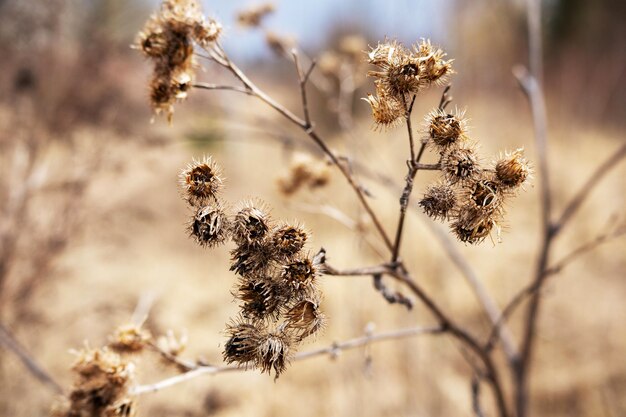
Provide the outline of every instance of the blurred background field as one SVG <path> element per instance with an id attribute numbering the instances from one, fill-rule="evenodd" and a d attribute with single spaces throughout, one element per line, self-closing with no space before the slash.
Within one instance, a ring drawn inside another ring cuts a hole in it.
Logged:
<path id="1" fill-rule="evenodd" d="M 220 364 L 225 322 L 238 310 L 230 295 L 235 275 L 228 271 L 229 247 L 205 251 L 187 237 L 186 224 L 190 214 L 177 189 L 177 175 L 193 157 L 211 154 L 221 163 L 227 178 L 226 198 L 231 202 L 258 196 L 273 206 L 276 217 L 301 220 L 312 233 L 311 252 L 323 246 L 333 266 L 346 268 L 376 263 L 377 255 L 353 231 L 333 219 L 311 211 L 316 205 L 330 205 L 358 218 L 359 210 L 343 179 L 333 170 L 329 186 L 284 198 L 276 180 L 286 173 L 294 152 L 306 151 L 308 139 L 254 99 L 223 92 L 193 91 L 189 100 L 176 106 L 173 126 L 158 116 L 152 124 L 146 95 L 150 66 L 130 45 L 157 1 L 1 0 L 0 7 L 0 220 L 0 321 L 62 386 L 71 385 L 72 348 L 102 345 L 112 330 L 130 319 L 140 298 L 154 300 L 146 326 L 156 335 L 169 329 L 189 334 L 186 356 Z M 310 58 L 339 47 L 346 36 L 358 35 L 371 45 L 387 36 L 409 43 L 427 37 L 454 57 L 453 104 L 467 111 L 473 135 L 480 141 L 486 162 L 503 149 L 525 148 L 530 161 L 536 160 L 531 119 L 526 101 L 510 72 L 513 65 L 528 61 L 523 1 L 292 1 L 282 0 L 263 26 L 296 40 Z M 253 371 L 200 378 L 140 399 L 140 416 L 471 416 L 470 368 L 455 343 L 445 336 L 427 336 L 379 344 L 343 353 L 336 359 L 321 357 L 294 363 L 278 381 Z M 571 264 L 546 286 L 533 378 L 533 416 L 626 416 L 626 259 L 624 238 L 609 242 Z M 557 208 L 561 208 L 601 162 L 625 141 L 626 101 L 625 3 L 618 1 L 544 1 L 545 85 L 548 105 L 550 161 Z M 359 99 L 374 89 L 371 80 L 364 80 L 349 103 L 354 115 L 352 133 L 345 134 L 324 92 L 311 86 L 312 116 L 331 146 L 396 180 L 396 190 L 365 180 L 389 231 L 396 223 L 398 191 L 405 173 L 406 141 L 404 129 L 373 132 L 367 104 Z M 531 186 L 510 204 L 502 243 L 467 246 L 455 242 L 502 307 L 531 278 L 540 232 L 537 189 Z M 418 304 L 412 312 L 385 302 L 365 277 L 323 277 L 323 309 L 330 318 L 325 332 L 301 351 L 362 335 L 369 324 L 379 331 L 434 323 L 431 315 Z M 460 322 L 486 338 L 489 326 L 472 292 L 448 257 L 418 209 L 412 204 L 403 256 L 419 281 Z M 213 0 L 204 4 L 205 12 L 225 25 L 224 46 L 259 85 L 293 110 L 300 110 L 294 64 L 272 53 L 260 31 L 238 27 L 234 14 L 251 3 Z M 626 216 L 625 166 L 621 165 L 600 184 L 555 248 L 555 260 Z M 9 350 L 0 347 L 0 416 L 46 415 L 55 395 L 31 375 Z M 173 370 L 147 357 L 138 364 L 140 382 L 148 383 L 173 374 Z M 439 102 L 440 90 L 418 96 L 414 112 L 416 122 Z M 230 79 L 207 64 L 199 79 L 226 84 Z M 417 194 L 435 177 L 419 172 Z M 510 321 L 514 331 L 520 329 L 519 314 Z M 284 145 L 270 131 L 290 139 Z"/>

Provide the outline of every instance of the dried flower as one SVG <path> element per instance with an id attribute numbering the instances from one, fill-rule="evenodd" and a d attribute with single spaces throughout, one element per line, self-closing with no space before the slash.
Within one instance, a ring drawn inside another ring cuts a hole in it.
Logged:
<path id="1" fill-rule="evenodd" d="M 256 366 L 263 372 L 270 373 L 272 369 L 274 370 L 276 379 L 284 371 L 289 360 L 291 340 L 286 332 L 270 332 L 262 341 L 258 347 L 257 356 L 257 361 Z"/>
<path id="2" fill-rule="evenodd" d="M 280 189 L 285 195 L 290 195 L 296 192 L 305 186 L 311 189 L 313 189 L 325 186 L 330 180 L 330 170 L 325 162 L 313 159 L 310 155 L 304 154 L 296 154 L 293 158 L 287 174 L 279 179 L 278 182 Z"/>
<path id="3" fill-rule="evenodd" d="M 277 227 L 273 232 L 271 238 L 271 244 L 277 259 L 288 259 L 299 253 L 303 248 L 308 238 L 308 233 L 299 226 L 294 226 L 287 224 Z"/>
<path id="4" fill-rule="evenodd" d="M 295 40 L 291 37 L 286 36 L 267 30 L 269 31 L 265 31 L 265 41 L 269 48 L 278 56 L 283 56 L 288 55 L 289 51 L 293 49 L 296 44 Z"/>
<path id="5" fill-rule="evenodd" d="M 241 309 L 243 317 L 250 319 L 257 319 L 259 320 L 272 319 L 276 320 L 281 309 L 287 301 L 289 295 L 283 286 L 278 282 L 274 281 L 270 278 L 265 277 L 257 278 L 259 277 L 248 278 L 243 280 L 235 294 L 237 298 L 243 301 Z"/>
<path id="6" fill-rule="evenodd" d="M 267 235 L 271 228 L 271 222 L 268 208 L 265 204 L 261 202 L 246 201 L 240 204 L 240 208 L 237 212 L 232 226 L 233 240 L 239 245 L 259 244 Z"/>
<path id="7" fill-rule="evenodd" d="M 422 40 L 419 44 L 413 47 L 414 51 L 420 58 L 420 72 L 422 79 L 422 83 L 426 83 L 430 84 L 435 83 L 440 85 L 445 84 L 447 76 L 453 73 L 452 66 L 452 60 L 444 60 L 446 54 L 441 49 L 434 47 L 429 40 Z"/>
<path id="8" fill-rule="evenodd" d="M 165 353 L 174 357 L 178 356 L 186 349 L 188 337 L 186 333 L 187 332 L 183 332 L 180 337 L 176 337 L 172 330 L 167 330 L 166 334 L 159 337 L 157 341 L 157 345 L 160 351 Z"/>
<path id="9" fill-rule="evenodd" d="M 473 244 L 479 243 L 485 239 L 491 232 L 493 228 L 497 225 L 492 213 L 470 205 L 463 205 L 455 215 L 455 219 L 451 225 L 452 230 L 461 242 Z"/>
<path id="10" fill-rule="evenodd" d="M 455 206 L 456 202 L 456 195 L 453 189 L 447 184 L 442 183 L 440 184 L 430 185 L 427 190 L 423 198 L 420 200 L 419 204 L 428 216 L 434 219 L 446 219 L 451 211 Z"/>
<path id="11" fill-rule="evenodd" d="M 134 365 L 125 361 L 117 354 L 106 349 L 91 349 L 87 347 L 77 353 L 78 357 L 73 367 L 73 371 L 78 375 L 72 390 L 69 394 L 65 405 L 54 410 L 53 416 L 60 417 L 130 417 L 135 415 L 134 405 L 128 391 L 134 377 Z"/>
<path id="12" fill-rule="evenodd" d="M 377 90 L 384 90 L 389 96 L 399 99 L 410 93 L 416 94 L 420 88 L 420 76 L 419 57 L 413 55 L 403 45 L 396 41 L 388 41 L 378 45 L 368 53 L 368 62 L 378 67 L 380 71 L 369 71 L 368 76 L 377 77 Z"/>
<path id="13" fill-rule="evenodd" d="M 258 323 L 253 323 L 249 321 L 238 319 L 227 326 L 226 333 L 230 336 L 225 345 L 223 353 L 224 360 L 228 363 L 236 363 L 246 366 L 257 361 L 257 355 L 261 345 L 265 338 L 265 329 Z"/>
<path id="14" fill-rule="evenodd" d="M 274 257 L 273 251 L 271 245 L 266 241 L 261 241 L 254 244 L 241 244 L 235 249 L 231 251 L 231 263 L 230 270 L 242 276 L 246 276 L 250 274 L 265 274 L 273 266 L 272 261 Z"/>
<path id="15" fill-rule="evenodd" d="M 150 83 L 150 102 L 156 113 L 165 113 L 170 121 L 173 114 L 173 106 L 177 99 L 185 99 L 194 78 L 194 41 L 202 47 L 206 47 L 216 40 L 221 31 L 221 26 L 215 21 L 206 19 L 203 15 L 197 0 L 164 0 L 158 13 L 151 16 L 137 36 L 137 46 L 145 55 L 154 61 L 154 70 L 152 79 Z"/>
<path id="16" fill-rule="evenodd" d="M 325 317 L 319 310 L 319 304 L 317 301 L 310 299 L 303 299 L 295 304 L 285 315 L 286 321 L 286 328 L 294 333 L 296 337 L 296 340 L 300 341 L 309 336 L 319 331 L 325 325 Z"/>
<path id="17" fill-rule="evenodd" d="M 150 340 L 151 336 L 149 332 L 136 325 L 130 324 L 118 327 L 110 338 L 109 347 L 113 350 L 119 353 L 138 352 L 142 350 Z"/>
<path id="18" fill-rule="evenodd" d="M 503 198 L 504 196 L 498 183 L 490 178 L 482 178 L 471 184 L 467 187 L 468 195 L 466 201 L 473 203 L 475 207 L 483 211 L 492 213 L 498 210 L 502 207 Z"/>
<path id="19" fill-rule="evenodd" d="M 260 26 L 263 19 L 264 18 L 275 11 L 275 6 L 271 3 L 264 3 L 250 8 L 242 11 L 237 14 L 237 19 L 239 24 L 245 27 L 251 27 L 251 28 Z"/>
<path id="20" fill-rule="evenodd" d="M 368 94 L 368 97 L 363 99 L 370 104 L 373 118 L 377 128 L 392 128 L 401 124 L 405 114 L 405 109 L 403 104 L 377 85 L 377 95 L 375 96 Z"/>
<path id="21" fill-rule="evenodd" d="M 441 168 L 445 178 L 448 181 L 452 184 L 454 184 L 460 181 L 462 182 L 473 179 L 480 171 L 480 169 L 475 151 L 473 147 L 461 147 L 457 148 L 453 148 L 443 154 L 441 160 Z"/>
<path id="22" fill-rule="evenodd" d="M 190 232 L 200 246 L 204 246 L 213 247 L 221 244 L 225 242 L 229 235 L 230 230 L 228 217 L 222 208 L 219 203 L 211 203 L 198 208 L 190 226 Z"/>
<path id="23" fill-rule="evenodd" d="M 464 117 L 463 113 L 458 111 L 453 114 L 448 113 L 440 109 L 435 109 L 428 114 L 426 118 L 426 128 L 429 140 L 441 151 L 445 151 L 451 146 L 458 144 L 464 137 L 467 127 L 467 121 Z"/>
<path id="24" fill-rule="evenodd" d="M 200 161 L 194 160 L 180 175 L 180 182 L 186 199 L 192 205 L 197 205 L 206 204 L 212 201 L 217 201 L 216 196 L 222 187 L 223 181 L 219 165 L 213 161 L 211 157 L 205 157 Z"/>
<path id="25" fill-rule="evenodd" d="M 513 188 L 521 186 L 529 177 L 532 171 L 528 162 L 524 156 L 524 150 L 520 148 L 511 153 L 507 152 L 496 162 L 495 169 L 497 180 L 505 187 L 509 187 Z"/>
<path id="26" fill-rule="evenodd" d="M 283 266 L 283 269 L 281 273 L 281 278 L 295 289 L 303 288 L 304 289 L 313 285 L 316 276 L 318 272 L 317 268 L 309 257 L 301 257 L 290 262 Z"/>

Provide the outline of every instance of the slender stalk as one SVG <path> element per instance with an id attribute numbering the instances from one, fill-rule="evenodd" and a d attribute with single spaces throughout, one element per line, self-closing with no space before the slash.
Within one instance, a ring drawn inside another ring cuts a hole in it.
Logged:
<path id="1" fill-rule="evenodd" d="M 298 354 L 292 359 L 295 361 L 305 360 L 311 358 L 326 355 L 336 356 L 341 351 L 349 350 L 379 342 L 408 338 L 428 334 L 440 334 L 444 330 L 436 325 L 431 327 L 413 327 L 363 336 L 338 343 L 334 343 L 327 347 L 312 350 Z M 201 366 L 184 373 L 161 381 L 153 384 L 143 385 L 136 386 L 131 392 L 132 395 L 139 395 L 156 392 L 164 389 L 196 378 L 203 375 L 211 375 L 228 372 L 238 372 L 247 370 L 247 368 L 235 365 L 228 365 L 224 366 Z"/>
<path id="2" fill-rule="evenodd" d="M 367 200 L 361 187 L 346 166 L 342 164 L 337 155 L 331 150 L 323 139 L 314 131 L 314 127 L 309 120 L 303 120 L 277 102 L 255 85 L 226 55 L 221 46 L 216 45 L 216 53 L 223 62 L 216 61 L 229 70 L 236 78 L 240 80 L 245 87 L 246 94 L 252 95 L 258 98 L 282 115 L 288 120 L 302 129 L 318 146 L 331 161 L 340 171 L 356 194 L 358 199 L 370 218 L 375 227 L 389 250 L 392 251 L 393 247 L 392 243 L 380 221 Z M 302 74 L 299 70 L 299 75 L 301 87 L 301 94 L 306 91 L 305 86 L 310 74 L 311 68 L 303 78 Z M 306 98 L 303 96 L 303 104 L 306 104 Z M 305 113 L 305 117 L 308 117 L 308 109 Z M 241 93 L 241 90 L 232 89 Z"/>

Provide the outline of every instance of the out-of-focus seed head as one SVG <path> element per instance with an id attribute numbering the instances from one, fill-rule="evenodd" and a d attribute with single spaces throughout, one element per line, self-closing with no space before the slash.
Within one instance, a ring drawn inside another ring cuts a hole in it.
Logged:
<path id="1" fill-rule="evenodd" d="M 317 70 L 321 73 L 327 77 L 336 78 L 340 76 L 342 61 L 341 56 L 337 52 L 333 51 L 324 51 L 319 57 L 316 64 Z"/>
<path id="2" fill-rule="evenodd" d="M 271 3 L 266 3 L 251 7 L 246 10 L 240 11 L 237 15 L 237 20 L 239 24 L 243 26 L 252 28 L 261 26 L 262 21 L 265 17 L 269 15 L 275 11 L 275 6 Z"/>
<path id="3" fill-rule="evenodd" d="M 456 112 L 452 114 L 440 109 L 435 109 L 428 114 L 426 118 L 426 127 L 428 138 L 440 151 L 444 151 L 462 141 L 466 132 L 466 128 L 467 122 L 462 112 Z"/>
<path id="4" fill-rule="evenodd" d="M 179 356 L 186 349 L 187 345 L 188 337 L 186 332 L 183 332 L 178 338 L 172 330 L 168 330 L 165 335 L 160 336 L 157 341 L 157 345 L 160 350 L 174 357 Z"/>
<path id="5" fill-rule="evenodd" d="M 327 185 L 330 180 L 330 170 L 327 163 L 323 161 L 317 160 L 307 154 L 298 153 L 293 157 L 287 174 L 278 179 L 278 184 L 282 192 L 288 196 L 293 194 L 306 186 L 308 188 L 312 190 Z"/>
<path id="6" fill-rule="evenodd" d="M 495 170 L 498 182 L 505 187 L 515 188 L 521 186 L 530 177 L 532 170 L 527 159 L 524 156 L 524 149 L 518 149 L 513 152 L 507 152 L 495 163 Z"/>
<path id="7" fill-rule="evenodd" d="M 429 40 L 423 40 L 412 48 L 419 57 L 421 79 L 422 83 L 430 84 L 435 83 L 440 85 L 445 84 L 449 75 L 453 73 L 452 66 L 453 60 L 445 60 L 446 54 L 440 49 L 433 46 Z"/>
<path id="8" fill-rule="evenodd" d="M 475 151 L 473 147 L 455 147 L 444 153 L 441 159 L 441 168 L 445 178 L 449 183 L 454 184 L 467 181 L 473 179 L 480 173 L 480 169 Z"/>
<path id="9" fill-rule="evenodd" d="M 285 224 L 278 227 L 272 232 L 271 241 L 271 245 L 276 254 L 277 259 L 288 259 L 298 254 L 303 248 L 308 238 L 308 234 L 302 227 Z"/>
<path id="10" fill-rule="evenodd" d="M 263 372 L 269 373 L 273 370 L 277 379 L 284 370 L 285 370 L 290 358 L 290 350 L 292 341 L 286 332 L 275 331 L 268 334 L 260 344 L 257 351 L 257 359 L 256 366 Z"/>
<path id="11" fill-rule="evenodd" d="M 419 203 L 426 215 L 434 219 L 446 219 L 456 204 L 457 199 L 454 191 L 448 184 L 442 183 L 429 186 L 424 196 Z"/>
<path id="12" fill-rule="evenodd" d="M 225 345 L 223 353 L 224 360 L 228 363 L 235 363 L 246 366 L 250 364 L 255 364 L 258 358 L 257 354 L 261 345 L 265 340 L 267 336 L 265 328 L 259 323 L 254 323 L 244 320 L 236 320 L 228 325 L 226 332 L 229 338 Z"/>
<path id="13" fill-rule="evenodd" d="M 232 227 L 233 239 L 239 245 L 248 245 L 261 243 L 268 234 L 272 226 L 269 211 L 265 204 L 258 202 L 247 201 L 240 204 L 240 208 L 237 212 L 234 219 Z"/>
<path id="14" fill-rule="evenodd" d="M 89 416 L 108 416 L 132 417 L 136 412 L 128 392 L 134 378 L 134 364 L 125 361 L 117 354 L 105 348 L 101 349 L 94 349 L 86 348 L 76 353 L 78 356 L 72 370 L 78 375 L 71 393 L 69 393 L 64 407 L 54 410 L 54 416 L 76 417 Z"/>
<path id="15" fill-rule="evenodd" d="M 202 47 L 206 47 L 217 39 L 221 30 L 220 24 L 204 17 L 197 1 L 193 0 L 164 0 L 157 14 L 152 15 L 138 35 L 136 47 L 154 62 L 154 70 L 152 79 L 150 83 L 150 103 L 156 113 L 165 113 L 170 123 L 173 115 L 173 107 L 177 99 L 185 99 L 195 76 L 194 41 Z"/>
<path id="16" fill-rule="evenodd" d="M 273 52 L 277 56 L 281 57 L 288 56 L 290 51 L 296 46 L 296 40 L 291 37 L 283 35 L 267 30 L 265 33 L 265 41 L 267 45 Z"/>
<path id="17" fill-rule="evenodd" d="M 403 122 L 405 111 L 403 104 L 377 85 L 377 94 L 376 96 L 369 94 L 367 98 L 362 98 L 370 105 L 372 112 L 372 116 L 375 123 L 376 129 L 383 129 L 396 127 Z"/>
<path id="18" fill-rule="evenodd" d="M 367 41 L 362 35 L 358 34 L 353 34 L 344 36 L 340 40 L 338 46 L 338 51 L 347 57 L 352 61 L 356 63 L 361 61 L 363 52 L 368 48 Z"/>
<path id="19" fill-rule="evenodd" d="M 468 204 L 461 207 L 456 214 L 454 220 L 451 224 L 452 231 L 461 242 L 475 244 L 482 242 L 491 232 L 497 225 L 496 220 L 493 213 L 478 208 L 472 204 Z"/>
<path id="20" fill-rule="evenodd" d="M 194 161 L 180 174 L 180 183 L 182 187 L 185 199 L 193 206 L 204 204 L 214 201 L 223 184 L 222 171 L 218 164 L 213 161 L 211 157 L 205 157 L 200 161 Z"/>
<path id="21" fill-rule="evenodd" d="M 300 257 L 284 265 L 281 274 L 283 281 L 295 289 L 306 289 L 314 285 L 316 277 L 318 273 L 317 268 L 309 257 Z"/>
<path id="22" fill-rule="evenodd" d="M 240 309 L 244 318 L 259 320 L 271 319 L 276 320 L 281 310 L 288 298 L 288 294 L 279 283 L 268 278 L 245 278 L 240 284 L 235 295 L 239 299 L 244 302 Z"/>
<path id="23" fill-rule="evenodd" d="M 310 299 L 303 299 L 295 304 L 285 315 L 286 323 L 286 329 L 293 332 L 297 341 L 301 341 L 307 337 L 316 333 L 321 329 L 322 329 L 325 323 L 325 316 L 319 311 L 319 304 L 316 300 Z"/>
<path id="24" fill-rule="evenodd" d="M 109 348 L 118 353 L 132 353 L 141 351 L 151 339 L 151 336 L 149 332 L 139 326 L 132 324 L 119 326 L 109 338 Z"/>
<path id="25" fill-rule="evenodd" d="M 228 217 L 222 207 L 217 203 L 210 203 L 197 209 L 197 211 L 190 226 L 190 232 L 200 246 L 214 247 L 225 242 L 229 236 L 230 229 Z"/>

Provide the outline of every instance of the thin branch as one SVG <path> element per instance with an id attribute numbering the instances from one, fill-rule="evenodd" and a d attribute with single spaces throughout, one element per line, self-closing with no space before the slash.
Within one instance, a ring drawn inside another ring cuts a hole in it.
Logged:
<path id="1" fill-rule="evenodd" d="M 296 354 L 292 361 L 298 361 L 320 356 L 327 355 L 334 357 L 340 352 L 384 341 L 401 339 L 428 334 L 439 334 L 443 332 L 443 328 L 436 326 L 431 327 L 413 327 L 363 336 L 338 343 L 334 343 L 330 346 Z M 161 381 L 153 384 L 144 385 L 140 385 L 131 390 L 131 395 L 139 395 L 156 392 L 161 390 L 204 375 L 212 375 L 220 373 L 246 371 L 248 368 L 235 365 L 227 365 L 225 366 L 200 366 L 194 369 L 184 373 Z"/>
<path id="2" fill-rule="evenodd" d="M 253 95 L 252 91 L 246 88 L 234 86 L 226 85 L 221 85 L 199 82 L 197 82 L 192 85 L 192 87 L 200 89 L 211 90 L 226 90 L 233 91 L 241 93 L 248 95 Z"/>
<path id="3" fill-rule="evenodd" d="M 476 375 L 472 378 L 471 386 L 472 398 L 472 407 L 476 417 L 485 417 L 485 414 L 482 408 L 480 400 L 480 377 Z"/>
<path id="4" fill-rule="evenodd" d="M 570 263 L 576 259 L 581 255 L 595 249 L 601 245 L 621 236 L 626 235 L 626 225 L 621 225 L 612 231 L 602 234 L 590 241 L 578 247 L 553 264 L 553 266 L 546 268 L 544 272 L 546 281 L 550 277 L 559 273 Z M 520 290 L 508 303 L 492 329 L 486 345 L 486 350 L 490 350 L 495 346 L 497 339 L 497 333 L 519 305 L 528 297 L 534 294 L 540 290 L 542 285 L 536 282 L 533 282 Z"/>
<path id="5" fill-rule="evenodd" d="M 56 394 L 62 394 L 63 390 L 60 384 L 55 381 L 37 362 L 15 338 L 11 333 L 4 325 L 0 323 L 0 343 L 15 354 L 30 373 L 38 380 L 44 384 Z"/>
<path id="6" fill-rule="evenodd" d="M 387 234 L 380 221 L 367 200 L 363 192 L 362 188 L 357 182 L 351 173 L 340 161 L 338 156 L 331 150 L 323 139 L 314 131 L 313 126 L 298 117 L 290 111 L 281 105 L 260 89 L 228 58 L 218 42 L 215 47 L 225 61 L 224 67 L 230 71 L 233 75 L 241 81 L 246 88 L 250 90 L 251 94 L 255 96 L 267 104 L 294 124 L 300 127 L 318 146 L 329 158 L 332 162 L 341 172 L 355 192 L 361 204 L 368 214 L 375 227 L 389 250 L 393 250 L 392 243 Z"/>
<path id="7" fill-rule="evenodd" d="M 408 310 L 412 310 L 413 306 L 412 300 L 408 298 L 401 293 L 397 291 L 390 290 L 384 283 L 382 279 L 382 274 L 373 274 L 373 284 L 375 289 L 379 292 L 388 303 L 393 304 L 397 304 L 404 305 Z"/>
<path id="8" fill-rule="evenodd" d="M 459 251 L 448 236 L 441 228 L 431 221 L 427 221 L 426 224 L 433 232 L 452 262 L 459 270 L 471 287 L 478 300 L 492 324 L 494 326 L 498 323 L 502 314 L 500 309 L 483 284 L 465 257 Z M 497 327 L 497 332 L 495 336 L 499 337 L 502 341 L 503 350 L 510 363 L 515 361 L 518 354 L 515 342 L 512 334 L 509 328 L 504 323 Z"/>
<path id="9" fill-rule="evenodd" d="M 602 179 L 605 176 L 626 157 L 626 144 L 623 144 L 606 160 L 599 166 L 572 199 L 563 211 L 562 214 L 554 226 L 554 234 L 560 232 L 573 216 L 580 208 L 585 200 L 591 193 L 596 186 Z"/>
<path id="10" fill-rule="evenodd" d="M 303 112 L 305 121 L 308 129 L 312 127 L 312 123 L 310 118 L 308 102 L 307 98 L 306 85 L 311 74 L 316 64 L 314 60 L 312 62 L 306 73 L 303 72 L 300 63 L 297 52 L 294 48 L 292 54 L 296 68 L 299 80 L 300 92 L 302 103 Z"/>

